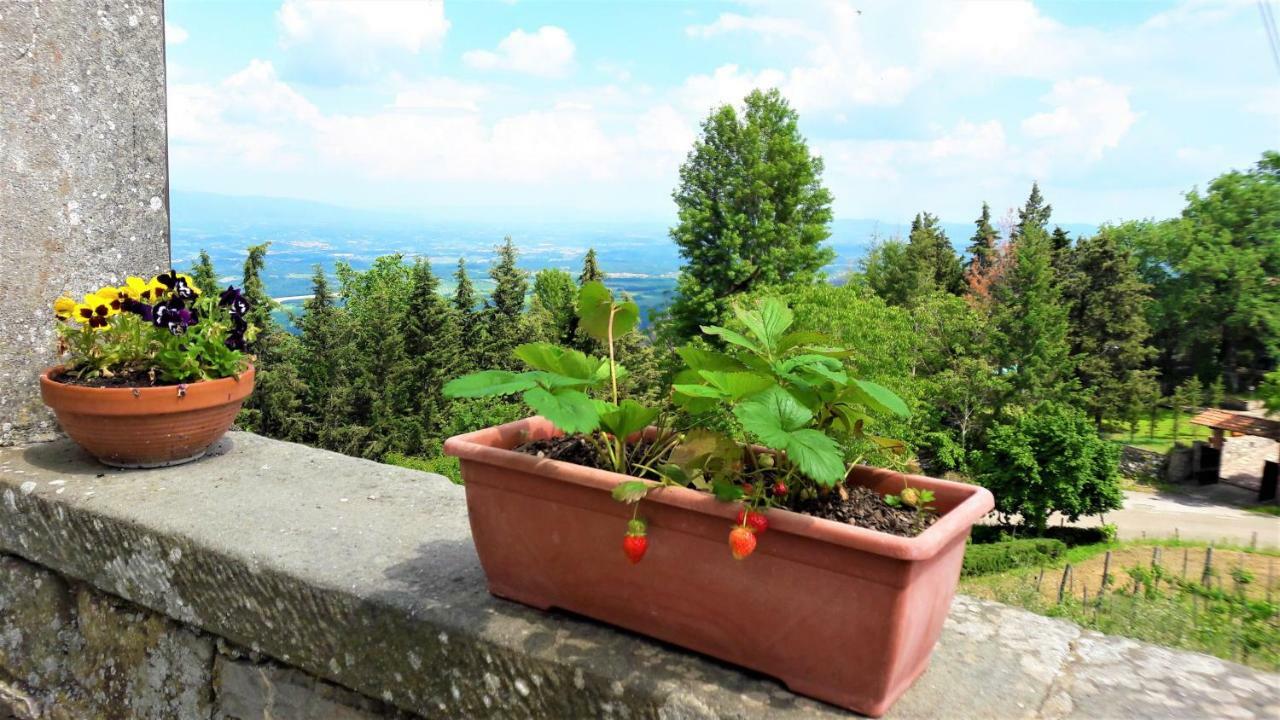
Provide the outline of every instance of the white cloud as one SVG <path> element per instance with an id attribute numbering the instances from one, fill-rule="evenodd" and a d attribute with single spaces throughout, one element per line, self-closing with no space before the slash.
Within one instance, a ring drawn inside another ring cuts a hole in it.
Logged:
<path id="1" fill-rule="evenodd" d="M 1022 122 L 1022 131 L 1031 138 L 1050 142 L 1053 152 L 1058 155 L 1091 161 L 1098 160 L 1105 150 L 1115 148 L 1138 118 L 1129 103 L 1128 90 L 1098 78 L 1089 77 L 1057 82 L 1043 100 L 1053 106 L 1052 110 L 1030 116 Z"/>
<path id="2" fill-rule="evenodd" d="M 749 32 L 757 34 L 767 39 L 794 38 L 810 39 L 815 36 L 802 21 L 794 18 L 767 16 L 746 16 L 735 13 L 723 13 L 712 23 L 704 25 L 690 25 L 685 28 L 686 34 L 692 37 L 707 38 L 734 32 Z"/>
<path id="3" fill-rule="evenodd" d="M 501 69 L 544 77 L 557 77 L 565 74 L 573 60 L 575 47 L 567 32 L 561 27 L 546 25 L 531 33 L 517 29 L 501 40 L 496 51 L 482 50 L 472 50 L 464 53 L 463 60 L 472 67 L 485 70 Z"/>
<path id="4" fill-rule="evenodd" d="M 438 49 L 451 24 L 445 16 L 443 0 L 361 0 L 357 2 L 327 2 L 316 0 L 285 0 L 276 15 L 280 30 L 280 45 L 291 53 L 302 75 L 313 81 L 344 81 L 370 77 L 400 64 L 424 51 Z"/>
<path id="5" fill-rule="evenodd" d="M 165 41 L 167 45 L 176 46 L 188 41 L 189 33 L 183 28 L 175 24 L 165 21 Z"/>
<path id="6" fill-rule="evenodd" d="M 397 109 L 412 110 L 453 110 L 475 112 L 479 111 L 479 103 L 490 95 L 489 91 L 483 86 L 463 82 L 447 77 L 431 77 L 400 89 L 395 96 L 392 106 Z"/>

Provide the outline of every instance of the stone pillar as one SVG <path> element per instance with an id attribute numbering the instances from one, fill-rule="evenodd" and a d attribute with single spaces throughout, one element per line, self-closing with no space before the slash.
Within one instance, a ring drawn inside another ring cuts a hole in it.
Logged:
<path id="1" fill-rule="evenodd" d="M 50 303 L 61 294 L 81 295 L 105 284 L 121 284 L 127 275 L 153 274 L 169 264 L 168 188 L 163 1 L 159 0 L 34 0 L 0 2 L 0 446 L 50 436 L 56 426 L 39 398 L 37 374 L 54 361 L 55 334 Z"/>

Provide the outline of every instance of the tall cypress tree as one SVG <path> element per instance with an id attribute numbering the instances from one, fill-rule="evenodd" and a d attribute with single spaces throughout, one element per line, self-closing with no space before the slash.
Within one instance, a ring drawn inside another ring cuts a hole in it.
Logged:
<path id="1" fill-rule="evenodd" d="M 996 264 L 999 254 L 999 231 L 992 225 L 990 207 L 984 200 L 980 216 L 975 222 L 975 232 L 967 249 L 969 259 L 966 271 L 967 276 L 979 275 L 984 273 Z"/>
<path id="2" fill-rule="evenodd" d="M 198 259 L 192 268 L 192 278 L 197 288 L 202 293 L 216 295 L 220 289 L 217 275 L 209 255 L 205 250 L 201 249 Z"/>
<path id="3" fill-rule="evenodd" d="M 1146 318 L 1150 301 L 1147 285 L 1141 281 L 1132 252 L 1120 245 L 1111 229 L 1104 227 L 1096 236 L 1081 239 L 1075 247 L 1066 246 L 1061 250 L 1064 264 L 1070 264 L 1070 282 L 1061 283 L 1063 298 L 1069 309 L 1071 354 L 1076 358 L 1076 376 L 1085 392 L 1085 404 L 1099 429 L 1105 419 L 1124 420 L 1133 406 L 1143 400 L 1133 389 L 1149 382 L 1152 371 L 1145 369 L 1155 352 L 1147 343 L 1151 333 Z"/>
<path id="4" fill-rule="evenodd" d="M 1011 263 L 995 290 L 996 307 L 993 311 L 997 365 L 1008 377 L 1012 391 L 1008 400 L 1028 408 L 1040 401 L 1062 397 L 1072 371 L 1068 341 L 1068 319 L 1052 266 L 1053 257 L 1048 236 L 1038 225 L 1028 224 L 1015 241 Z"/>
<path id="5" fill-rule="evenodd" d="M 489 275 L 496 285 L 484 314 L 484 324 L 486 332 L 486 347 L 484 353 L 483 367 L 513 368 L 519 364 L 510 352 L 524 339 L 523 327 L 524 323 L 523 311 L 528 287 L 527 273 L 517 267 L 517 251 L 511 238 L 506 236 L 502 245 L 497 247 L 498 261 L 491 266 Z"/>
<path id="6" fill-rule="evenodd" d="M 441 415 L 447 403 L 442 393 L 442 386 L 457 373 L 458 358 L 464 354 L 455 312 L 438 292 L 439 282 L 427 261 L 418 259 L 412 268 L 409 307 L 404 327 L 405 347 L 412 369 L 409 375 L 412 386 L 411 392 L 423 432 L 429 434 L 444 424 Z"/>
<path id="7" fill-rule="evenodd" d="M 597 253 L 594 248 L 589 248 L 584 258 L 583 268 L 578 278 L 578 285 L 580 286 L 593 281 L 604 281 L 605 275 L 599 266 Z"/>
<path id="8" fill-rule="evenodd" d="M 829 236 L 832 197 L 821 183 L 822 159 L 811 154 L 798 128 L 798 116 L 777 90 L 753 91 L 746 97 L 743 117 L 730 104 L 719 107 L 703 122 L 700 136 L 680 170 L 680 184 L 673 194 L 680 222 L 669 232 L 685 261 L 677 286 L 677 298 L 670 310 L 671 329 L 678 338 L 698 335 L 700 325 L 719 323 L 728 310 L 731 296 L 765 285 L 815 282 L 822 267 L 834 258 L 833 251 L 822 244 Z"/>
<path id="9" fill-rule="evenodd" d="M 960 295 L 964 290 L 962 264 L 945 233 L 938 224 L 938 217 L 926 212 L 915 215 L 913 220 L 906 250 L 907 258 L 915 273 L 915 287 L 911 295 L 915 297 L 939 291 Z"/>

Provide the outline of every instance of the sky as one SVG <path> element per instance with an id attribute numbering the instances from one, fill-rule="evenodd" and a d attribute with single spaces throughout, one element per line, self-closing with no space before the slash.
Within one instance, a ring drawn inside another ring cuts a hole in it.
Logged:
<path id="1" fill-rule="evenodd" d="M 1061 222 L 1091 223 L 1177 214 L 1184 193 L 1226 170 L 1251 166 L 1264 150 L 1280 148 L 1280 74 L 1256 0 L 1159 2 L 900 2 L 800 0 L 678 3 L 607 0 L 565 2 L 307 1 L 203 2 L 167 0 L 166 33 L 171 185 L 177 190 L 299 198 L 359 208 L 408 209 L 451 219 L 533 216 L 572 219 L 665 220 L 674 216 L 671 194 L 700 123 L 715 105 L 739 102 L 753 88 L 778 87 L 796 109 L 811 151 L 822 157 L 836 217 L 899 220 L 926 210 L 954 223 L 973 219 L 985 200 L 1000 214 L 1024 201 L 1032 181 L 1038 181 Z"/>

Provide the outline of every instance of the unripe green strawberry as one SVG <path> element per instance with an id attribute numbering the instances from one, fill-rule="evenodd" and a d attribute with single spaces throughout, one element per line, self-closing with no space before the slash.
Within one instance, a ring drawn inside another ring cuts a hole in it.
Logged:
<path id="1" fill-rule="evenodd" d="M 920 500 L 919 492 L 916 488 L 907 487 L 899 494 L 902 502 L 912 507 L 917 507 Z"/>
<path id="2" fill-rule="evenodd" d="M 754 533 L 742 526 L 735 526 L 731 531 L 729 535 L 729 543 L 732 555 L 735 559 L 740 560 L 744 559 L 754 551 L 757 541 Z"/>
<path id="3" fill-rule="evenodd" d="M 771 454 L 763 454 L 757 457 L 757 465 L 762 468 L 772 468 L 775 464 L 775 457 Z"/>

